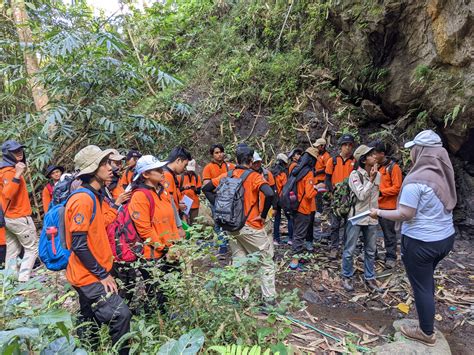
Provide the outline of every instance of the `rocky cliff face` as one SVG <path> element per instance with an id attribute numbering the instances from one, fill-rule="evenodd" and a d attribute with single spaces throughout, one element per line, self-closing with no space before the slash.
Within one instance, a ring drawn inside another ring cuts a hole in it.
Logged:
<path id="1" fill-rule="evenodd" d="M 474 226 L 474 79 L 474 28 L 473 24 L 474 2 L 469 0 L 429 0 L 411 1 L 381 1 L 372 5 L 369 12 L 358 14 L 362 1 L 348 1 L 331 12 L 329 19 L 336 31 L 338 42 L 335 46 L 340 58 L 350 58 L 351 70 L 341 70 L 346 76 L 339 79 L 339 87 L 348 93 L 356 93 L 365 98 L 360 104 L 363 113 L 373 122 L 384 123 L 398 136 L 432 125 L 442 134 L 455 163 L 460 201 L 457 218 L 463 231 Z M 385 74 L 376 78 L 361 74 L 370 66 L 378 74 Z M 382 86 L 379 91 L 371 89 L 366 83 L 371 80 Z"/>

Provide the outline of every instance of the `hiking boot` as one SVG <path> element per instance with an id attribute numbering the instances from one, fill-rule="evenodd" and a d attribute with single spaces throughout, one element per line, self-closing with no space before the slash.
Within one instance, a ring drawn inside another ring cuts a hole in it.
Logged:
<path id="1" fill-rule="evenodd" d="M 370 279 L 372 280 L 366 280 L 365 283 L 367 287 L 368 287 L 370 291 L 381 292 L 383 291 L 383 289 L 379 287 L 375 279 Z"/>
<path id="2" fill-rule="evenodd" d="M 331 249 L 329 255 L 329 259 L 333 260 L 337 259 L 338 251 L 337 249 Z"/>
<path id="3" fill-rule="evenodd" d="M 342 285 L 345 290 L 349 292 L 355 291 L 352 283 L 352 279 L 345 277 L 343 277 L 342 280 Z"/>
<path id="4" fill-rule="evenodd" d="M 387 269 L 393 269 L 396 265 L 396 260 L 392 259 L 387 259 L 386 261 L 385 259 L 384 267 Z"/>
<path id="5" fill-rule="evenodd" d="M 434 346 L 436 342 L 436 336 L 434 332 L 432 335 L 428 335 L 423 332 L 419 326 L 414 326 L 402 325 L 400 329 L 401 333 L 406 337 L 415 341 L 417 341 L 424 344 L 425 345 L 430 346 Z"/>
<path id="6" fill-rule="evenodd" d="M 308 252 L 313 252 L 314 250 L 313 244 L 312 242 L 308 242 L 308 241 L 305 243 L 305 247 Z"/>

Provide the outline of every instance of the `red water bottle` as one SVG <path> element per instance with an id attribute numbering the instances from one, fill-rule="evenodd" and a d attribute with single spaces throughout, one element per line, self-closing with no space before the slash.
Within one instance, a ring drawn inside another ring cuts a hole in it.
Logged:
<path id="1" fill-rule="evenodd" d="M 295 191 L 290 191 L 289 194 L 289 198 L 291 203 L 295 203 L 297 201 L 297 197 L 295 193 L 293 192 Z"/>
<path id="2" fill-rule="evenodd" d="M 46 232 L 49 240 L 50 238 L 52 245 L 52 250 L 54 255 L 56 255 L 57 251 L 56 250 L 54 239 L 58 232 L 57 228 L 54 226 L 49 226 L 51 227 L 47 227 Z"/>

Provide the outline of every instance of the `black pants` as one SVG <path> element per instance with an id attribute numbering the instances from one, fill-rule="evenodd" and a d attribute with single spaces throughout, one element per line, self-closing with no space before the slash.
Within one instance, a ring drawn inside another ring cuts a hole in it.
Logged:
<path id="1" fill-rule="evenodd" d="M 5 265 L 6 251 L 6 245 L 0 245 L 0 269 L 3 269 Z"/>
<path id="2" fill-rule="evenodd" d="M 432 335 L 434 327 L 435 305 L 434 294 L 435 290 L 434 279 L 434 271 L 437 265 L 452 249 L 454 241 L 454 235 L 440 241 L 432 242 L 425 242 L 402 235 L 402 259 L 405 266 L 406 272 L 413 290 L 420 328 L 428 335 Z"/>
<path id="3" fill-rule="evenodd" d="M 123 299 L 127 300 L 129 306 L 132 301 L 135 290 L 137 274 L 136 270 L 131 263 L 121 262 L 115 262 L 112 269 L 111 273 L 114 278 L 120 280 L 119 287 L 119 294 Z"/>
<path id="4" fill-rule="evenodd" d="M 320 192 L 318 192 L 316 196 L 316 204 L 317 212 L 322 213 L 323 213 L 324 207 L 324 202 L 323 197 L 324 193 Z M 319 181 L 318 183 L 320 183 Z"/>
<path id="5" fill-rule="evenodd" d="M 382 229 L 384 237 L 384 243 L 386 252 L 385 256 L 385 260 L 397 260 L 397 237 L 395 227 L 396 222 L 383 218 L 379 218 L 379 224 Z"/>
<path id="6" fill-rule="evenodd" d="M 311 214 L 307 215 L 296 212 L 294 216 L 294 229 L 293 234 L 292 249 L 293 255 L 297 255 L 303 252 L 304 244 L 307 236 L 308 230 L 310 223 Z"/>
<path id="7" fill-rule="evenodd" d="M 113 344 L 117 343 L 121 337 L 129 332 L 130 326 L 131 314 L 128 307 L 122 298 L 117 294 L 107 295 L 104 286 L 99 282 L 84 286 L 75 288 L 79 295 L 80 313 L 82 322 L 90 322 L 94 325 L 89 329 L 92 335 L 91 339 L 93 344 L 98 334 L 98 327 L 103 324 L 107 324 L 109 328 L 109 333 L 112 339 Z M 129 350 L 127 346 L 123 346 L 118 354 L 128 354 Z M 84 336 L 86 332 L 82 332 L 80 335 Z"/>
<path id="8" fill-rule="evenodd" d="M 315 212 L 312 212 L 310 215 L 309 225 L 308 226 L 306 238 L 306 241 L 312 243 L 314 239 L 314 224 Z"/>

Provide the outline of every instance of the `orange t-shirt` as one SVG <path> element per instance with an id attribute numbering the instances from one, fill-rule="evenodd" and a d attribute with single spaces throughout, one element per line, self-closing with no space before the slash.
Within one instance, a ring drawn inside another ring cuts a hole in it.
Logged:
<path id="1" fill-rule="evenodd" d="M 2 246 L 6 245 L 6 232 L 5 227 L 1 228 L 0 229 L 0 246 Z"/>
<path id="2" fill-rule="evenodd" d="M 390 174 L 387 169 L 387 165 L 379 167 L 379 172 L 381 173 L 380 192 L 380 196 L 378 201 L 380 209 L 396 209 L 398 196 L 400 192 L 403 178 L 402 177 L 402 172 L 400 167 L 397 163 L 393 163 Z"/>
<path id="3" fill-rule="evenodd" d="M 267 179 L 265 179 L 265 174 L 263 173 L 261 174 L 262 176 L 269 185 L 269 186 L 273 188 L 276 184 L 275 179 L 273 175 L 269 170 L 266 169 Z M 260 212 L 263 211 L 265 200 L 265 195 L 260 190 L 259 195 L 259 208 Z"/>
<path id="4" fill-rule="evenodd" d="M 52 195 L 50 191 L 50 189 L 48 189 L 48 185 L 51 185 L 48 183 L 44 188 L 42 192 L 42 200 L 44 213 L 46 214 L 47 212 L 52 199 Z"/>
<path id="5" fill-rule="evenodd" d="M 298 201 L 300 202 L 297 211 L 302 214 L 308 215 L 316 211 L 316 198 L 317 191 L 314 187 L 315 179 L 313 171 L 309 171 L 301 180 L 297 182 Z"/>
<path id="6" fill-rule="evenodd" d="M 229 163 L 223 162 L 223 163 L 219 165 L 219 164 L 213 161 L 212 161 L 206 165 L 203 170 L 202 175 L 202 180 L 210 180 L 216 178 L 225 173 L 235 168 L 235 164 Z"/>
<path id="7" fill-rule="evenodd" d="M 134 173 L 134 169 L 131 169 L 127 168 L 122 175 L 118 183 L 118 186 L 120 186 L 124 189 L 126 189 L 128 185 L 132 182 Z"/>
<path id="8" fill-rule="evenodd" d="M 200 175 L 189 175 L 185 173 L 179 176 L 178 177 L 180 188 L 182 194 L 187 196 L 193 200 L 192 209 L 196 209 L 200 207 L 200 202 L 198 194 L 196 193 L 196 189 L 202 188 L 202 183 Z"/>
<path id="9" fill-rule="evenodd" d="M 262 175 L 256 172 L 252 172 L 247 178 L 244 182 L 243 185 L 245 191 L 244 196 L 244 212 L 248 217 L 246 223 L 246 225 L 252 228 L 257 229 L 263 229 L 264 225 L 263 225 L 262 221 L 252 221 L 260 215 L 260 210 L 258 204 L 260 189 L 263 184 L 268 184 L 265 180 Z M 227 173 L 225 173 L 220 176 L 211 180 L 211 183 L 216 187 L 218 186 L 221 179 L 227 176 Z M 238 168 L 233 172 L 233 177 L 240 177 L 246 170 Z"/>
<path id="10" fill-rule="evenodd" d="M 177 177 L 175 173 L 165 168 L 164 171 L 164 178 L 165 180 L 163 184 L 165 188 L 172 197 L 174 201 L 176 208 L 179 209 L 179 203 L 182 199 L 182 195 L 180 190 L 176 183 L 177 179 Z"/>
<path id="11" fill-rule="evenodd" d="M 338 183 L 342 182 L 344 179 L 348 178 L 350 174 L 354 168 L 355 161 L 352 157 L 345 160 L 339 155 L 336 157 L 337 163 L 334 168 L 333 158 L 331 156 L 327 161 L 325 173 L 332 175 L 331 181 L 333 186 Z"/>
<path id="12" fill-rule="evenodd" d="M 104 218 L 105 227 L 107 228 L 116 218 L 118 213 L 118 210 L 111 205 L 113 203 L 110 201 L 106 201 L 108 200 L 104 198 L 101 205 L 102 211 Z"/>
<path id="13" fill-rule="evenodd" d="M 328 161 L 331 157 L 329 153 L 327 151 L 318 156 L 315 166 L 315 172 L 322 171 L 322 173 L 320 173 L 315 176 L 316 182 L 324 182 L 325 178 L 325 174 L 326 166 Z"/>
<path id="14" fill-rule="evenodd" d="M 3 198 L 5 202 L 5 217 L 12 218 L 17 218 L 31 216 L 32 211 L 25 180 L 22 175 L 19 180 L 13 180 L 16 172 L 14 167 L 5 167 L 0 172 L 0 189 L 2 192 Z"/>
<path id="15" fill-rule="evenodd" d="M 284 186 L 287 183 L 288 179 L 286 172 L 281 172 L 280 174 L 275 177 L 276 193 L 277 191 L 278 196 L 280 196 Z"/>
<path id="16" fill-rule="evenodd" d="M 292 171 L 297 165 L 297 162 L 292 161 L 289 166 L 288 171 L 290 175 Z"/>
<path id="17" fill-rule="evenodd" d="M 154 215 L 151 216 L 150 202 L 144 192 L 140 191 L 135 191 L 132 195 L 130 202 L 128 205 L 129 212 L 138 233 L 144 241 L 144 258 L 148 259 L 155 258 L 161 258 L 164 253 L 164 248 L 172 246 L 174 241 L 179 240 L 179 235 L 174 212 L 172 205 L 172 200 L 165 188 L 159 197 L 157 193 L 154 189 L 147 187 L 140 187 L 149 189 L 152 195 L 155 204 Z M 152 254 L 154 248 L 154 256 Z"/>
<path id="18" fill-rule="evenodd" d="M 111 190 L 110 193 L 112 196 L 115 201 L 119 196 L 121 194 L 125 191 L 125 190 L 121 184 L 119 182 L 116 187 Z"/>
<path id="19" fill-rule="evenodd" d="M 96 202 L 96 211 L 94 219 L 90 224 L 93 210 L 93 202 L 90 196 L 86 193 L 78 193 L 69 198 L 65 208 L 66 245 L 70 250 L 72 243 L 72 232 L 83 232 L 87 233 L 87 245 L 92 254 L 99 264 L 108 272 L 111 270 L 113 262 L 113 256 L 107 236 L 104 217 L 100 202 L 97 196 L 95 196 Z M 66 276 L 68 280 L 73 286 L 82 287 L 100 281 L 99 278 L 89 271 L 82 263 L 72 250 L 66 272 Z"/>

